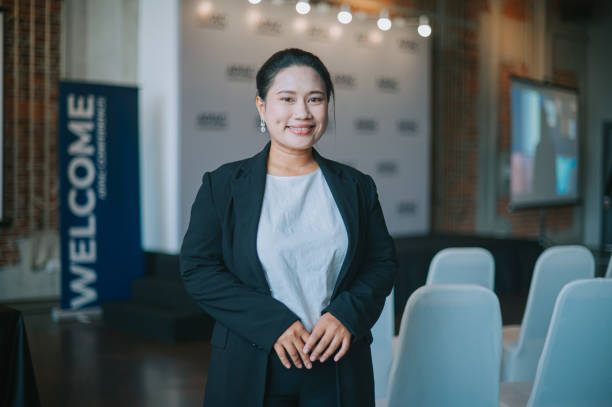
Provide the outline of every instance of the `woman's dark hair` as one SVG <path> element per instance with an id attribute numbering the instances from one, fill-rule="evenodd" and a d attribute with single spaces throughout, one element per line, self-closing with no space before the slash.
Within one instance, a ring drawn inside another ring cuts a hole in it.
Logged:
<path id="1" fill-rule="evenodd" d="M 289 48 L 277 52 L 270 57 L 261 67 L 257 73 L 256 80 L 257 93 L 264 101 L 275 77 L 282 69 L 294 66 L 306 66 L 315 70 L 319 75 L 324 83 L 328 102 L 334 94 L 334 89 L 329 72 L 320 59 L 312 53 L 296 48 Z"/>

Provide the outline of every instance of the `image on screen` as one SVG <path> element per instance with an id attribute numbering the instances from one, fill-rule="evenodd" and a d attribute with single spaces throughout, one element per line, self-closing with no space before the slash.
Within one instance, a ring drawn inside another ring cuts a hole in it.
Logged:
<path id="1" fill-rule="evenodd" d="M 577 202 L 578 197 L 578 156 L 579 136 L 577 95 L 576 91 L 536 83 L 514 78 L 511 83 L 511 145 L 510 206 L 515 207 L 534 207 Z"/>

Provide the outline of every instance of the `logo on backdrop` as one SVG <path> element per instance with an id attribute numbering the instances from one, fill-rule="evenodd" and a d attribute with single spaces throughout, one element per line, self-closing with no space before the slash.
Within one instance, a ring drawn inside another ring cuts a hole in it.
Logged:
<path id="1" fill-rule="evenodd" d="M 397 206 L 397 212 L 400 216 L 404 217 L 405 216 L 414 216 L 416 215 L 417 207 L 416 203 L 413 201 L 400 201 Z"/>
<path id="2" fill-rule="evenodd" d="M 416 121 L 412 120 L 399 120 L 397 123 L 397 129 L 400 134 L 409 136 L 416 135 L 416 133 L 418 129 L 418 125 Z"/>
<path id="3" fill-rule="evenodd" d="M 367 134 L 371 134 L 376 132 L 378 128 L 378 124 L 375 119 L 367 118 L 357 118 L 354 122 L 355 129 L 358 133 Z"/>
<path id="4" fill-rule="evenodd" d="M 220 30 L 224 30 L 227 26 L 228 19 L 227 14 L 221 13 L 212 13 L 203 17 L 201 15 L 198 19 L 198 24 L 200 27 Z"/>
<path id="5" fill-rule="evenodd" d="M 399 84 L 397 79 L 393 78 L 386 77 L 382 77 L 377 80 L 377 87 L 380 91 L 387 92 L 392 92 L 394 93 L 399 91 Z"/>
<path id="6" fill-rule="evenodd" d="M 337 88 L 348 89 L 352 89 L 356 87 L 356 80 L 355 76 L 350 74 L 344 73 L 339 73 L 334 75 L 333 83 Z"/>
<path id="7" fill-rule="evenodd" d="M 368 40 L 368 35 L 365 33 L 362 32 L 360 33 L 355 34 L 354 38 L 356 43 L 361 46 L 367 46 L 369 41 Z"/>
<path id="8" fill-rule="evenodd" d="M 406 38 L 403 38 L 398 40 L 398 46 L 400 50 L 410 53 L 414 53 L 418 52 L 418 47 L 419 49 L 418 43 L 410 39 Z"/>
<path id="9" fill-rule="evenodd" d="M 281 36 L 283 33 L 283 26 L 282 22 L 268 18 L 264 18 L 258 21 L 255 29 L 258 34 L 276 36 Z"/>
<path id="10" fill-rule="evenodd" d="M 230 81 L 252 81 L 255 77 L 256 68 L 252 66 L 246 65 L 237 64 L 233 64 L 226 67 L 226 75 Z"/>
<path id="11" fill-rule="evenodd" d="M 197 125 L 199 129 L 204 130 L 224 130 L 227 126 L 227 113 L 204 112 L 197 115 Z"/>
<path id="12" fill-rule="evenodd" d="M 376 170 L 378 174 L 388 176 L 391 175 L 395 175 L 398 171 L 398 167 L 396 162 L 394 161 L 382 161 L 376 164 Z"/>
<path id="13" fill-rule="evenodd" d="M 312 26 L 307 30 L 308 38 L 315 41 L 326 42 L 330 41 L 330 37 L 329 30 L 325 28 L 318 26 Z"/>

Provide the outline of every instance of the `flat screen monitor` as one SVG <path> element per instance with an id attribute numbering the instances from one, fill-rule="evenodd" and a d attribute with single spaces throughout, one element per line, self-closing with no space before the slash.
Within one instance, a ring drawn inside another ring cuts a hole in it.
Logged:
<path id="1" fill-rule="evenodd" d="M 510 87 L 511 111 L 510 207 L 515 208 L 575 204 L 579 198 L 579 140 L 580 136 L 578 94 L 576 90 L 520 78 L 512 78 Z"/>

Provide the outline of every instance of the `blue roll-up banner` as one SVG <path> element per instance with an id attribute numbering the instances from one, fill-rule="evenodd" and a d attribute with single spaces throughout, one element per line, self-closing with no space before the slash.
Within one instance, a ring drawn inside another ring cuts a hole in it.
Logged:
<path id="1" fill-rule="evenodd" d="M 144 275 L 140 229 L 139 172 L 138 151 L 138 89 L 133 87 L 103 85 L 90 83 L 61 81 L 59 85 L 59 141 L 61 266 L 62 278 L 61 307 L 65 310 L 77 310 L 98 306 L 106 301 L 129 299 L 132 279 Z"/>

